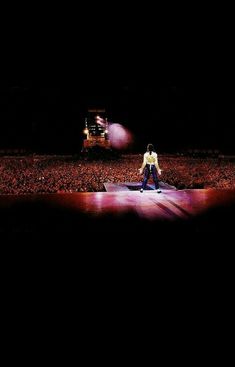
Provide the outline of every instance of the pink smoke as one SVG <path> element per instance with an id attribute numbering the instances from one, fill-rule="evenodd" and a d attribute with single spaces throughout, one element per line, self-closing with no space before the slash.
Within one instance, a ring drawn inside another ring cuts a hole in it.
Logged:
<path id="1" fill-rule="evenodd" d="M 122 125 L 118 123 L 114 123 L 108 122 L 99 116 L 97 116 L 96 119 L 97 123 L 103 127 L 106 127 L 108 123 L 108 131 L 109 139 L 113 148 L 118 149 L 126 149 L 132 144 L 133 140 L 133 136 L 131 132 L 126 128 Z"/>
<path id="2" fill-rule="evenodd" d="M 120 124 L 116 123 L 113 123 L 109 125 L 109 137 L 112 147 L 116 149 L 126 149 L 131 145 L 133 141 L 133 137 L 130 131 Z"/>

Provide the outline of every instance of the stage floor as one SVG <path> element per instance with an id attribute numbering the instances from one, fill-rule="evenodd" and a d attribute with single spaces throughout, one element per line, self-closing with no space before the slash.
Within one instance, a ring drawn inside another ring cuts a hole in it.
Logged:
<path id="1" fill-rule="evenodd" d="M 212 230 L 217 225 L 230 221 L 234 212 L 235 202 L 235 190 L 202 189 L 186 190 L 162 189 L 162 193 L 158 194 L 155 190 L 147 190 L 142 193 L 136 190 L 131 190 L 104 192 L 68 193 L 55 194 L 11 195 L 0 195 L 0 200 L 1 230 L 32 230 L 40 230 L 44 228 L 55 230 L 73 230 L 79 227 L 89 229 L 93 226 L 97 229 L 104 229 L 107 224 L 110 229 L 119 223 L 121 228 L 134 230 L 138 224 L 167 223 L 184 223 L 198 221 L 198 218 L 203 218 L 204 226 L 209 226 Z"/>

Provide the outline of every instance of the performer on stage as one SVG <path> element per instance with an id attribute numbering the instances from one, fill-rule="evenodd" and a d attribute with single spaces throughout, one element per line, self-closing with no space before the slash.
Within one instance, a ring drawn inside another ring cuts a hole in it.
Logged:
<path id="1" fill-rule="evenodd" d="M 161 192 L 159 185 L 158 175 L 161 175 L 161 169 L 159 168 L 158 161 L 157 153 L 156 153 L 153 145 L 149 143 L 147 147 L 147 151 L 144 155 L 143 162 L 141 167 L 139 171 L 141 175 L 144 171 L 144 178 L 142 184 L 141 191 L 140 189 L 141 194 L 145 189 L 151 173 L 152 174 L 155 185 L 155 187 L 158 193 L 162 193 Z"/>

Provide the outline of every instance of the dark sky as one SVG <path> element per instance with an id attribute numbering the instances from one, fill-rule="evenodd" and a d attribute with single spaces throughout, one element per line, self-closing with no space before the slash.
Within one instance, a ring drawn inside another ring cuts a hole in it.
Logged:
<path id="1" fill-rule="evenodd" d="M 105 14 L 102 22 L 94 13 L 94 18 L 86 17 L 87 23 L 79 28 L 78 23 L 83 16 L 76 13 L 76 23 L 71 18 L 67 27 L 48 22 L 50 31 L 43 36 L 41 22 L 37 37 L 34 33 L 33 42 L 29 41 L 29 27 L 11 46 L 11 52 L 2 52 L 6 56 L 10 55 L 0 79 L 0 121 L 1 127 L 0 146 L 9 146 L 24 145 L 45 148 L 51 147 L 64 148 L 72 146 L 76 148 L 81 142 L 81 134 L 88 107 L 101 107 L 106 109 L 108 119 L 126 125 L 134 133 L 136 146 L 142 150 L 150 141 L 163 150 L 178 150 L 191 147 L 208 148 L 217 148 L 223 151 L 234 152 L 235 122 L 235 82 L 233 48 L 228 35 L 233 33 L 228 28 L 218 27 L 218 22 L 208 24 L 212 17 L 210 12 L 203 22 L 196 16 L 196 22 L 192 22 L 191 12 L 183 24 L 174 14 L 171 18 L 168 12 L 164 14 L 164 22 L 160 22 L 162 14 L 148 11 L 141 7 L 139 14 L 134 17 L 134 12 L 120 11 L 121 16 L 117 21 Z M 93 25 L 89 35 L 86 29 Z M 13 34 L 17 39 L 18 33 Z M 144 17 L 145 23 L 140 21 Z M 21 42 L 27 38 L 28 42 Z"/>
<path id="2" fill-rule="evenodd" d="M 107 76 L 80 78 L 76 75 L 56 80 L 44 79 L 40 80 L 36 78 L 29 80 L 8 80 L 1 81 L 1 92 L 0 97 L 1 145 L 30 145 L 34 142 L 42 146 L 69 146 L 78 142 L 88 108 L 92 107 L 105 108 L 109 121 L 121 123 L 127 127 L 134 133 L 136 146 L 145 146 L 148 141 L 153 141 L 161 150 L 181 149 L 189 147 L 214 148 L 233 150 L 235 108 L 233 87 L 226 83 L 217 83 L 210 78 L 202 77 L 198 78 L 190 75 L 188 81 L 185 76 L 180 79 L 173 75 L 149 75 L 143 75 L 132 77 L 115 78 L 115 74 L 110 80 Z"/>

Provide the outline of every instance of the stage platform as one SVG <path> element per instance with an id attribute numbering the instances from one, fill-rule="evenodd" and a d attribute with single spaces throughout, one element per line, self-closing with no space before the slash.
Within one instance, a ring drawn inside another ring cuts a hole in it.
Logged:
<path id="1" fill-rule="evenodd" d="M 188 229 L 217 231 L 221 228 L 231 230 L 235 205 L 235 190 L 198 189 L 194 190 L 178 190 L 168 187 L 161 187 L 163 192 L 159 194 L 154 190 L 150 189 L 140 193 L 134 184 L 130 189 L 130 183 L 125 183 L 125 189 L 121 184 L 116 191 L 112 185 L 105 186 L 110 192 L 63 193 L 57 194 L 9 195 L 0 195 L 0 231 L 42 231 L 46 230 L 57 231 L 82 231 L 91 235 L 93 230 L 100 231 L 108 231 L 118 227 L 120 229 L 138 231 L 141 227 L 152 228 L 173 228 Z"/>
<path id="2" fill-rule="evenodd" d="M 129 191 L 140 191 L 141 187 L 141 183 L 139 182 L 125 182 L 121 183 L 104 183 L 105 190 L 108 192 L 112 192 Z M 159 181 L 159 186 L 161 190 L 176 190 L 176 187 L 170 185 L 161 181 Z M 146 191 L 153 190 L 155 189 L 154 184 L 147 184 L 146 189 Z"/>

